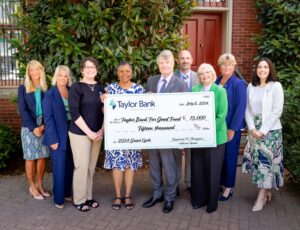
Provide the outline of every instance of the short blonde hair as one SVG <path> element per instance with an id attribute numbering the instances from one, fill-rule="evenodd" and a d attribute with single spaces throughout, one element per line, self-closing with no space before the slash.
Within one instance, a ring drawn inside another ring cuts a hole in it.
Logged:
<path id="1" fill-rule="evenodd" d="M 235 57 L 230 53 L 225 53 L 221 55 L 218 60 L 218 65 L 220 66 L 224 64 L 224 63 L 228 61 L 228 62 L 234 66 L 237 64 Z"/>
<path id="2" fill-rule="evenodd" d="M 36 60 L 31 60 L 27 65 L 26 70 L 24 84 L 26 91 L 26 93 L 35 92 L 35 88 L 36 89 L 31 79 L 31 77 L 29 74 L 29 69 L 33 67 L 37 67 L 39 69 L 40 75 L 40 86 L 42 91 L 45 92 L 48 88 L 46 81 L 46 77 L 45 74 L 44 69 L 41 63 Z"/>
<path id="3" fill-rule="evenodd" d="M 175 64 L 173 53 L 169 50 L 165 50 L 161 51 L 159 55 L 158 54 L 156 61 L 158 65 L 159 60 L 162 59 L 166 60 L 168 59 L 172 59 L 173 65 Z"/>
<path id="4" fill-rule="evenodd" d="M 213 77 L 213 81 L 214 83 L 217 78 L 216 72 L 215 71 L 212 65 L 211 65 L 207 63 L 204 63 L 200 65 L 197 71 L 198 77 L 199 78 L 201 73 L 203 73 L 203 69 L 207 69 L 212 73 Z"/>
<path id="5" fill-rule="evenodd" d="M 68 66 L 62 65 L 58 65 L 60 66 L 57 66 L 55 70 L 54 75 L 51 82 L 54 87 L 56 84 L 58 75 L 60 71 L 64 71 L 68 77 L 68 86 L 70 87 L 72 83 L 72 74 Z"/>

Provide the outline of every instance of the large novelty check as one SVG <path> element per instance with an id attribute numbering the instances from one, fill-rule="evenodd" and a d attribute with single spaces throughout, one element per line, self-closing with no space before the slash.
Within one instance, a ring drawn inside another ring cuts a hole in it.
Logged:
<path id="1" fill-rule="evenodd" d="M 152 149 L 175 148 L 215 147 L 216 143 L 214 94 L 211 92 L 198 92 L 196 93 L 175 93 L 153 94 L 136 94 L 108 95 L 105 100 L 105 105 L 104 109 L 105 113 L 105 150 L 130 149 Z"/>

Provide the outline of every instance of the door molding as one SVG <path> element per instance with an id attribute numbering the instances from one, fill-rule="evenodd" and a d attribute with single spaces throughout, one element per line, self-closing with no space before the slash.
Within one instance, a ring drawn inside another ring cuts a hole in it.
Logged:
<path id="1" fill-rule="evenodd" d="M 233 12 L 233 2 L 234 1 L 230 0 L 227 7 L 194 7 L 193 12 L 197 13 L 201 12 L 206 13 L 222 13 L 222 53 L 231 53 L 232 51 L 232 32 Z"/>

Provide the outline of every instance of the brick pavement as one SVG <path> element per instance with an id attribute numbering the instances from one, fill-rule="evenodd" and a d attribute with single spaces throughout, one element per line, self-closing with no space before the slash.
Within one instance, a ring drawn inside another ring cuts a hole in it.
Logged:
<path id="1" fill-rule="evenodd" d="M 136 207 L 132 210 L 127 210 L 123 207 L 118 211 L 111 209 L 111 203 L 113 199 L 113 186 L 110 172 L 98 169 L 95 175 L 94 198 L 100 201 L 101 205 L 99 209 L 94 209 L 86 213 L 79 212 L 74 208 L 70 202 L 67 202 L 64 209 L 60 210 L 54 207 L 51 198 L 41 201 L 35 200 L 29 196 L 27 183 L 25 175 L 0 177 L 0 229 L 42 229 L 64 229 L 68 230 L 91 229 L 126 229 L 130 230 L 155 229 L 187 229 L 191 230 L 202 229 L 248 229 L 277 230 L 300 229 L 300 194 L 289 185 L 284 186 L 280 191 L 274 191 L 272 202 L 266 206 L 263 211 L 255 213 L 250 212 L 257 193 L 255 186 L 251 182 L 249 176 L 241 173 L 241 168 L 238 168 L 237 185 L 234 191 L 234 196 L 226 202 L 220 203 L 217 211 L 211 214 L 207 214 L 204 209 L 193 210 L 190 204 L 189 195 L 184 189 L 183 183 L 180 184 L 181 190 L 181 197 L 176 200 L 174 210 L 168 214 L 162 214 L 162 202 L 154 207 L 149 209 L 142 208 L 143 201 L 148 198 L 151 192 L 151 187 L 148 169 L 143 169 L 138 171 L 135 178 L 133 197 Z M 45 176 L 45 187 L 50 190 L 52 181 L 50 173 Z"/>

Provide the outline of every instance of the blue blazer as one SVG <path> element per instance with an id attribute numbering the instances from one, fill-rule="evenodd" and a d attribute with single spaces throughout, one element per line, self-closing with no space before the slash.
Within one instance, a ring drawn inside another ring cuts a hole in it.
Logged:
<path id="1" fill-rule="evenodd" d="M 26 93 L 26 89 L 25 89 L 24 85 L 20 85 L 18 89 L 18 108 L 21 118 L 21 126 L 23 127 L 27 127 L 31 132 L 36 128 L 38 127 L 36 123 L 36 102 L 34 92 L 28 93 Z M 44 95 L 43 91 L 42 93 L 41 91 L 41 99 L 43 99 Z"/>
<path id="2" fill-rule="evenodd" d="M 247 102 L 247 87 L 246 83 L 237 77 L 233 74 L 229 79 L 224 86 L 226 90 L 228 99 L 228 111 L 226 119 L 227 128 L 236 131 L 238 131 L 246 127 L 245 118 L 245 113 Z M 222 78 L 223 77 L 218 77 L 215 84 L 219 85 Z"/>
<path id="3" fill-rule="evenodd" d="M 43 142 L 44 145 L 49 146 L 53 144 L 58 143 L 58 150 L 66 150 L 67 143 L 68 137 L 68 126 L 67 117 L 63 101 L 57 87 L 55 86 L 46 92 L 44 98 L 42 102 L 43 113 L 45 125 L 45 128 Z"/>

